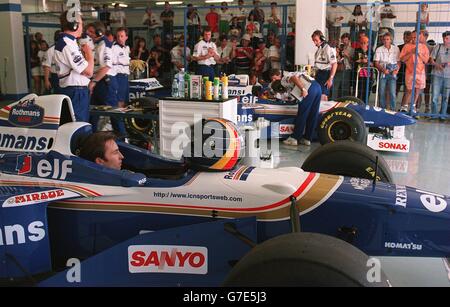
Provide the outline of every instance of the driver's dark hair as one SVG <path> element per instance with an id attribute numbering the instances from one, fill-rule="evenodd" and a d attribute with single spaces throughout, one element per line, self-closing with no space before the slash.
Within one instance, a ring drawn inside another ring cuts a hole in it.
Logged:
<path id="1" fill-rule="evenodd" d="M 96 158 L 104 159 L 105 151 L 105 143 L 111 140 L 116 140 L 116 135 L 112 132 L 106 131 L 97 132 L 92 134 L 84 140 L 82 144 L 79 156 L 84 159 L 94 162 Z"/>
<path id="2" fill-rule="evenodd" d="M 274 80 L 270 85 L 271 88 L 274 93 L 282 93 L 286 92 L 286 88 L 281 84 L 281 80 Z"/>

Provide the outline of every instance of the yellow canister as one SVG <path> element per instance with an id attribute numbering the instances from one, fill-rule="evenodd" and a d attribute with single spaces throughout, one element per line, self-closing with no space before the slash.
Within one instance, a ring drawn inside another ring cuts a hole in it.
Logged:
<path id="1" fill-rule="evenodd" d="M 205 84 L 205 92 L 206 96 L 205 99 L 207 100 L 211 100 L 213 99 L 212 82 L 210 81 L 206 81 Z"/>

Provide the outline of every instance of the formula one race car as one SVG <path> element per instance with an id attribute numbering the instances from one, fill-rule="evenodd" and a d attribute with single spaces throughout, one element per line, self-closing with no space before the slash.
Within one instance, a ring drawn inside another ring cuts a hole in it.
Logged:
<path id="1" fill-rule="evenodd" d="M 213 119 L 206 122 L 218 125 L 220 133 L 201 140 L 202 145 L 208 144 L 221 151 L 223 155 L 187 158 L 179 161 L 167 160 L 126 143 L 117 142 L 124 157 L 122 171 L 109 169 L 76 156 L 84 138 L 91 133 L 89 123 L 75 122 L 70 98 L 61 95 L 41 96 L 31 95 L 0 110 L 0 278 L 5 284 L 22 283 L 44 286 L 148 286 L 330 285 L 387 286 L 389 274 L 400 274 L 406 270 L 404 257 L 393 267 L 399 271 L 381 270 L 376 259 L 367 256 L 408 257 L 431 257 L 439 272 L 433 278 L 447 277 L 445 258 L 450 256 L 450 197 L 392 184 L 388 168 L 382 158 L 365 146 L 351 142 L 332 143 L 321 147 L 308 158 L 302 168 L 261 169 L 237 165 L 242 140 L 235 125 L 225 120 Z"/>
<path id="2" fill-rule="evenodd" d="M 405 135 L 405 126 L 415 124 L 417 120 L 405 114 L 390 111 L 376 107 L 366 106 L 363 101 L 355 97 L 349 96 L 340 98 L 335 101 L 322 101 L 317 130 L 317 139 L 322 144 L 344 140 L 349 140 L 363 143 L 376 150 L 405 153 L 410 152 L 410 142 Z M 278 138 L 283 139 L 288 137 L 294 132 L 294 121 L 298 109 L 296 101 L 286 102 L 272 97 L 269 90 L 261 86 L 250 86 L 246 81 L 235 78 L 230 80 L 232 86 L 228 87 L 229 97 L 239 97 L 239 103 L 237 112 L 238 116 L 237 121 L 238 125 L 247 128 L 254 127 L 257 120 L 267 120 L 266 129 L 262 134 L 262 138 Z M 153 91 L 147 95 L 136 93 L 133 103 L 139 107 L 144 104 L 155 104 L 154 99 L 170 96 L 169 90 L 158 87 L 159 91 Z M 137 130 L 141 133 L 152 126 L 149 122 L 142 122 L 131 125 L 127 125 L 129 133 L 134 135 Z"/>

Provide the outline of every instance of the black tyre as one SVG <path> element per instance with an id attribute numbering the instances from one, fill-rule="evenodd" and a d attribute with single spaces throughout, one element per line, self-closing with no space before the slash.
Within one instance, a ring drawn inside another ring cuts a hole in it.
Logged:
<path id="1" fill-rule="evenodd" d="M 376 287 L 389 286 L 386 276 L 381 272 L 379 282 L 368 282 L 370 266 L 368 266 L 369 257 L 357 248 L 339 239 L 320 234 L 310 233 L 291 233 L 268 240 L 253 249 L 239 261 L 226 278 L 223 286 L 234 287 L 286 286 L 331 287 L 341 286 L 348 287 Z"/>
<path id="2" fill-rule="evenodd" d="M 314 172 L 360 178 L 373 179 L 375 175 L 376 161 L 378 156 L 378 165 L 377 180 L 389 183 L 393 183 L 393 177 L 390 168 L 382 156 L 377 152 L 365 145 L 348 141 L 332 143 L 320 147 L 310 154 L 303 164 L 302 169 L 308 172 Z"/>
<path id="3" fill-rule="evenodd" d="M 334 100 L 337 102 L 350 103 L 358 105 L 365 106 L 365 105 L 364 101 L 357 97 L 353 96 L 344 96 Z"/>
<path id="4" fill-rule="evenodd" d="M 338 107 L 326 112 L 322 117 L 318 127 L 318 137 L 321 144 L 325 144 L 340 141 L 348 140 L 364 144 L 367 144 L 367 130 L 363 119 L 360 114 L 353 110 L 348 108 Z"/>

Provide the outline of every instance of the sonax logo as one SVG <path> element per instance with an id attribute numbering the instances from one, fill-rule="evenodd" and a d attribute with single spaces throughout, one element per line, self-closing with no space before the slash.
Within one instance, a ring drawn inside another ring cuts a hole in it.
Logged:
<path id="1" fill-rule="evenodd" d="M 136 245 L 128 247 L 128 255 L 129 273 L 168 273 L 191 274 L 207 274 L 208 269 L 207 262 L 207 248 L 194 246 L 176 246 L 154 245 Z"/>

